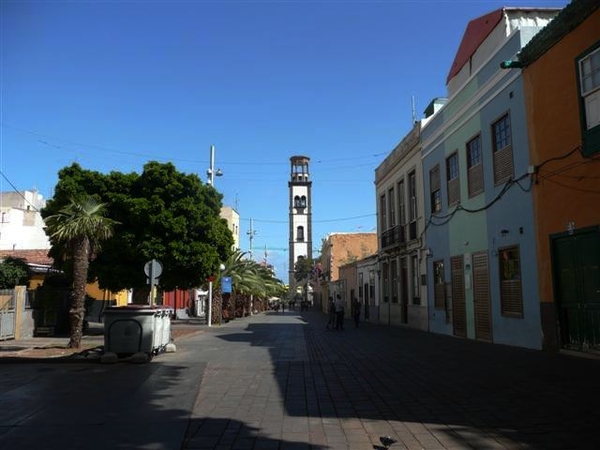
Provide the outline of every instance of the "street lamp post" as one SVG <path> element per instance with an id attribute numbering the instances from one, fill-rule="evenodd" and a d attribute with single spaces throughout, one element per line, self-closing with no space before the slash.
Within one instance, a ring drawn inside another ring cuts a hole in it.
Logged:
<path id="1" fill-rule="evenodd" d="M 215 153 L 215 149 L 214 145 L 210 145 L 210 165 L 208 170 L 207 171 L 207 184 L 212 185 L 214 188 L 214 177 L 217 176 L 222 176 L 223 172 L 219 169 L 215 169 L 214 167 Z"/>
<path id="2" fill-rule="evenodd" d="M 223 298 L 222 279 L 221 281 L 221 305 L 219 309 L 219 324 L 223 323 L 222 322 L 223 301 Z M 220 274 L 221 278 L 222 278 L 222 273 L 225 269 L 225 265 L 224 264 L 220 264 L 219 269 L 221 273 Z"/>
<path id="3" fill-rule="evenodd" d="M 208 317 L 208 326 L 211 327 L 212 325 L 212 302 L 213 288 L 213 284 L 214 276 L 211 275 L 209 278 L 208 302 L 208 313 L 207 311 Z"/>

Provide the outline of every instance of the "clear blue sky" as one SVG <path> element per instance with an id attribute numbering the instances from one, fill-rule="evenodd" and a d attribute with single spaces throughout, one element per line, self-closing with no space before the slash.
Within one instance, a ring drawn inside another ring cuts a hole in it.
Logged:
<path id="1" fill-rule="evenodd" d="M 225 174 L 215 180 L 215 187 L 224 194 L 224 204 L 235 207 L 241 216 L 241 247 L 248 251 L 250 219 L 254 225 L 253 253 L 256 260 L 263 260 L 266 247 L 268 262 L 275 265 L 277 276 L 288 282 L 288 181 L 290 177 L 290 155 L 309 155 L 313 191 L 313 246 L 317 254 L 322 239 L 330 232 L 376 231 L 374 170 L 411 128 L 411 97 L 415 98 L 417 119 L 432 98 L 446 95 L 445 80 L 468 21 L 503 6 L 563 7 L 568 1 L 553 0 L 389 1 L 38 1 L 1 1 L 1 128 L 0 191 L 38 189 L 44 197 L 51 198 L 59 170 L 75 161 L 87 170 L 140 172 L 147 161 L 173 162 L 181 172 L 198 174 L 205 182 L 211 143 L 216 147 L 215 166 Z"/>

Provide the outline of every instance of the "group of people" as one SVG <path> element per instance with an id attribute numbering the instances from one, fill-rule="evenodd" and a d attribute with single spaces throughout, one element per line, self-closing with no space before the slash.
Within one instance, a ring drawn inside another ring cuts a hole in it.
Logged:
<path id="1" fill-rule="evenodd" d="M 335 301 L 330 295 L 329 300 L 329 319 L 326 328 L 329 330 L 344 330 L 345 308 L 345 304 L 340 294 L 337 294 Z M 361 306 L 359 301 L 355 298 L 352 302 L 352 316 L 357 329 L 359 325 L 360 313 Z"/>

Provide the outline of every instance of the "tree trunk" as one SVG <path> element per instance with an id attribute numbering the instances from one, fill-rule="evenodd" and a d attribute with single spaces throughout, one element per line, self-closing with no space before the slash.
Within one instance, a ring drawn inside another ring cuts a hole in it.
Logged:
<path id="1" fill-rule="evenodd" d="M 70 340 L 68 344 L 68 348 L 80 348 L 81 344 L 84 314 L 85 314 L 85 295 L 87 280 L 87 276 L 89 264 L 88 254 L 89 242 L 87 238 L 84 238 L 75 243 L 73 273 L 73 288 L 71 302 L 71 307 L 69 311 L 70 331 Z"/>

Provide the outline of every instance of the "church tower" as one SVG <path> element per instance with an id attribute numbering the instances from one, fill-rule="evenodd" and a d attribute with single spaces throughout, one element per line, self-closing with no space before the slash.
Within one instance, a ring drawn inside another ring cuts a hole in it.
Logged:
<path id="1" fill-rule="evenodd" d="M 294 276 L 294 268 L 297 260 L 301 257 L 312 259 L 312 218 L 311 183 L 309 173 L 309 164 L 310 158 L 306 156 L 293 156 L 290 158 L 291 164 L 291 177 L 288 183 L 289 189 L 289 280 L 290 296 L 293 296 L 302 291 L 297 290 L 296 282 Z M 301 285 L 297 287 L 301 290 Z"/>

